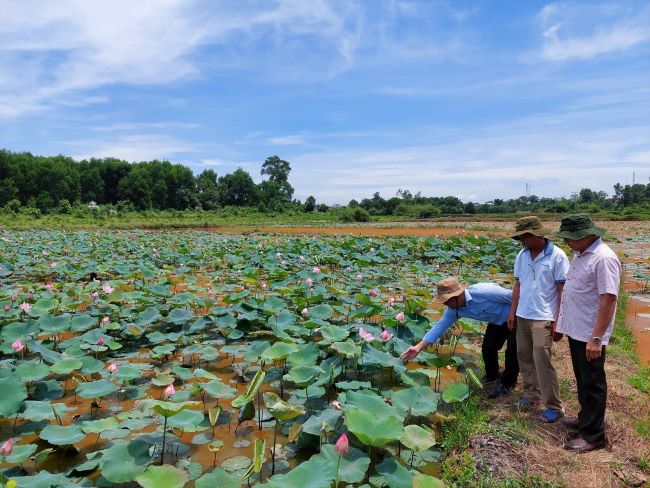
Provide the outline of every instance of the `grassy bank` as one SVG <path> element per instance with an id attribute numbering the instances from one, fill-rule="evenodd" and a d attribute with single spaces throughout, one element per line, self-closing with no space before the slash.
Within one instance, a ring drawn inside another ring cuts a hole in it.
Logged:
<path id="1" fill-rule="evenodd" d="M 548 425 L 536 421 L 537 412 L 520 411 L 514 405 L 519 393 L 511 394 L 497 401 L 489 401 L 476 394 L 457 409 L 455 418 L 443 426 L 443 446 L 448 454 L 441 467 L 441 477 L 449 487 L 510 488 L 524 488 L 645 486 L 650 476 L 650 368 L 639 365 L 633 333 L 624 321 L 627 298 L 624 294 L 620 300 L 613 337 L 610 343 L 606 365 L 609 391 L 607 416 L 609 445 L 607 449 L 581 455 L 570 453 L 561 448 L 569 432 L 559 423 Z M 568 414 L 575 415 L 578 409 L 577 397 L 566 339 L 557 344 L 555 363 L 560 380 L 561 394 Z"/>

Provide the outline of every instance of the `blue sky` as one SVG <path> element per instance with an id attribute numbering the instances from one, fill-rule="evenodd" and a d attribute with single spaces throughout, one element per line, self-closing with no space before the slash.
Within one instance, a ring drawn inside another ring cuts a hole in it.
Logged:
<path id="1" fill-rule="evenodd" d="M 171 0 L 105 1 L 71 0 L 51 1 L 3 0 L 0 4 L 0 148 L 46 155 L 63 154 L 79 158 L 114 156 L 131 161 L 165 159 L 191 167 L 197 173 L 208 167 L 223 175 L 241 166 L 260 182 L 259 168 L 266 157 L 275 154 L 292 163 L 291 181 L 300 200 L 311 194 L 319 201 L 344 203 L 379 193 L 390 198 L 399 188 L 430 195 L 455 195 L 464 200 L 481 201 L 522 195 L 528 182 L 539 196 L 567 196 L 585 186 L 611 193 L 614 182 L 648 182 L 650 177 L 650 2 L 453 1 L 213 1 Z"/>

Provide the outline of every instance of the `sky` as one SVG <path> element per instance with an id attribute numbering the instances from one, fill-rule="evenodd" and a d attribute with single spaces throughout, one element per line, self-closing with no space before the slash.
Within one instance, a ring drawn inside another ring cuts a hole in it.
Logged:
<path id="1" fill-rule="evenodd" d="M 528 183 L 532 195 L 567 197 L 584 187 L 611 192 L 614 183 L 650 182 L 650 1 L 547 2 L 532 0 L 321 1 L 117 0 L 0 0 L 0 148 L 42 155 L 64 154 L 78 159 L 113 156 L 134 162 L 161 159 L 189 166 L 196 174 L 211 168 L 220 176 L 242 167 L 259 183 L 263 160 L 275 154 L 291 163 L 290 181 L 299 200 L 313 194 L 318 202 L 341 203 L 372 196 L 375 191 L 389 199 L 400 189 L 429 196 L 453 195 L 469 202 L 524 196 Z"/>

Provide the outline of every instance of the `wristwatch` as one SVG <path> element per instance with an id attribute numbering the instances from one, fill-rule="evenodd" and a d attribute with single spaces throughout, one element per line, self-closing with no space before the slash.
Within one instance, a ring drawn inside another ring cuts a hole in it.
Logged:
<path id="1" fill-rule="evenodd" d="M 602 344 L 601 343 L 601 337 L 596 336 L 592 336 L 590 340 L 595 344 L 598 345 Z"/>

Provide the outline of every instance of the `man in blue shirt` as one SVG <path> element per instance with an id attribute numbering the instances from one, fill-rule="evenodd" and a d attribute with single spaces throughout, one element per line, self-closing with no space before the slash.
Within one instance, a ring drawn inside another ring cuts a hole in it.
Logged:
<path id="1" fill-rule="evenodd" d="M 512 292 L 493 283 L 480 283 L 468 286 L 463 282 L 459 283 L 455 276 L 441 280 L 437 285 L 437 293 L 433 300 L 437 303 L 444 303 L 447 307 L 441 318 L 424 337 L 422 341 L 403 352 L 401 356 L 405 362 L 411 361 L 427 346 L 434 343 L 460 318 L 470 318 L 488 323 L 482 346 L 482 354 L 485 367 L 485 382 L 499 381 L 493 390 L 487 395 L 491 399 L 507 393 L 515 385 L 519 371 L 517 356 L 516 334 L 506 326 L 512 302 Z M 504 371 L 499 375 L 498 352 L 506 342 L 505 363 Z"/>

